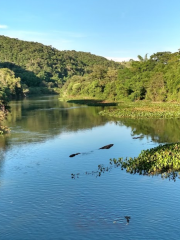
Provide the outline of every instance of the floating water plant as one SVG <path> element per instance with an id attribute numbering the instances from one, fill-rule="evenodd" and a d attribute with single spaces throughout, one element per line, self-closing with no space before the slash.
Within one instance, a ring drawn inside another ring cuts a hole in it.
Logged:
<path id="1" fill-rule="evenodd" d="M 149 175 L 147 176 L 161 174 L 162 178 L 167 178 L 171 179 L 176 180 L 176 178 L 180 176 L 180 143 L 177 143 L 173 144 L 169 144 L 161 145 L 152 149 L 144 150 L 140 153 L 138 157 L 131 158 L 127 158 L 123 159 L 124 158 L 114 159 L 110 159 L 110 164 L 116 166 L 114 167 L 119 167 L 119 165 L 123 171 L 124 168 L 128 172 L 132 174 Z"/>
<path id="2" fill-rule="evenodd" d="M 114 168 L 121 167 L 121 171 L 122 170 L 126 169 L 127 172 L 131 174 L 136 174 L 150 176 L 158 175 L 160 174 L 162 178 L 169 178 L 169 180 L 176 180 L 176 178 L 180 178 L 180 143 L 172 143 L 174 144 L 170 144 L 160 145 L 157 147 L 146 150 L 144 150 L 140 153 L 138 157 L 131 158 L 127 158 L 123 159 L 124 158 L 114 159 L 116 158 L 110 159 L 109 166 L 105 166 L 102 164 L 98 165 L 98 169 L 95 171 L 87 172 L 84 174 L 89 175 L 96 175 L 94 176 L 99 177 L 103 174 L 101 173 L 110 172 L 114 166 Z M 80 174 L 71 174 L 71 178 L 75 179 L 77 177 L 78 179 L 79 175 Z"/>
<path id="3" fill-rule="evenodd" d="M 176 103 L 155 103 L 139 102 L 137 103 L 128 103 L 121 104 L 116 108 L 105 109 L 99 113 L 100 115 L 118 118 L 155 118 L 159 119 L 164 118 L 168 119 L 173 118 L 180 118 L 180 104 Z"/>

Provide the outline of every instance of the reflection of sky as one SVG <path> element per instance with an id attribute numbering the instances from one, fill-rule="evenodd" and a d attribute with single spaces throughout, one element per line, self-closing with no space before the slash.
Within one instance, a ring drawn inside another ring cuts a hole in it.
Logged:
<path id="1" fill-rule="evenodd" d="M 172 228 L 180 214 L 179 202 L 179 183 L 170 182 L 157 177 L 148 177 L 136 175 L 131 175 L 119 169 L 114 169 L 110 172 L 105 172 L 100 178 L 90 175 L 86 175 L 85 172 L 96 171 L 99 164 L 103 164 L 107 167 L 110 158 L 132 156 L 138 155 L 141 150 L 152 147 L 150 139 L 133 139 L 131 135 L 131 129 L 124 126 L 119 126 L 112 122 L 108 122 L 105 126 L 93 127 L 92 129 L 82 130 L 75 132 L 64 132 L 50 139 L 46 139 L 42 142 L 17 145 L 12 146 L 6 153 L 4 162 L 2 175 L 0 176 L 1 188 L 0 186 L 1 194 L 0 202 L 2 215 L 7 217 L 0 220 L 0 231 L 11 240 L 14 234 L 22 239 L 26 239 L 27 234 L 31 232 L 35 238 L 42 239 L 51 235 L 52 239 L 56 239 L 60 236 L 65 239 L 86 239 L 86 235 L 91 239 L 101 239 L 100 236 L 107 240 L 113 235 L 113 238 L 132 239 L 132 236 L 138 235 L 138 239 L 144 239 L 147 233 L 154 239 L 159 239 L 155 236 L 161 236 L 165 239 L 169 239 Z M 99 148 L 110 143 L 115 145 L 108 150 L 99 150 Z M 71 180 L 71 173 L 80 173 L 79 179 Z M 69 155 L 78 152 L 83 153 L 73 158 L 69 158 Z M 131 218 L 128 226 L 124 216 L 130 216 Z M 176 233 L 179 234 L 179 229 L 175 227 Z"/>

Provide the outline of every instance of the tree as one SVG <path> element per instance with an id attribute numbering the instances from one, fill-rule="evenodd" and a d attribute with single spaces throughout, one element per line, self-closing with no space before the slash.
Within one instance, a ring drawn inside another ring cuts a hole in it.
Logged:
<path id="1" fill-rule="evenodd" d="M 140 55 L 137 56 L 140 62 L 146 62 L 148 59 L 147 54 L 148 56 L 147 52 L 144 57 L 144 58 Z"/>

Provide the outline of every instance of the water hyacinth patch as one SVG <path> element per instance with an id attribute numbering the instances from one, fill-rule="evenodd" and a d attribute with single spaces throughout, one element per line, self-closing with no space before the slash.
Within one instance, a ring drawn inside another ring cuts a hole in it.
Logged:
<path id="1" fill-rule="evenodd" d="M 159 119 L 164 118 L 180 118 L 180 104 L 178 103 L 159 103 L 141 102 L 137 102 L 133 103 L 120 103 L 117 108 L 105 109 L 106 110 L 100 112 L 100 115 L 118 118 L 155 118 Z"/>
<path id="2" fill-rule="evenodd" d="M 180 176 L 180 143 L 177 143 L 173 144 L 169 144 L 161 145 L 152 149 L 144 150 L 140 153 L 138 157 L 131 158 L 127 158 L 123 159 L 124 158 L 114 159 L 110 159 L 110 164 L 115 166 L 118 167 L 120 166 L 123 171 L 124 168 L 128 172 L 132 174 L 148 175 L 148 176 L 161 174 L 162 179 L 163 178 L 167 178 L 171 179 L 176 180 L 176 178 Z"/>

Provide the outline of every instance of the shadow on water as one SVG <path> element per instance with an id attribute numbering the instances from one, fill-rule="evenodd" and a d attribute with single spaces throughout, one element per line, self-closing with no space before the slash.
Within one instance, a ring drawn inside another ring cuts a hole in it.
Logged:
<path id="1" fill-rule="evenodd" d="M 107 102 L 101 99 L 79 99 L 75 100 L 68 100 L 67 102 L 71 103 L 80 104 L 84 104 L 90 106 L 117 106 L 117 103 L 113 102 Z"/>

